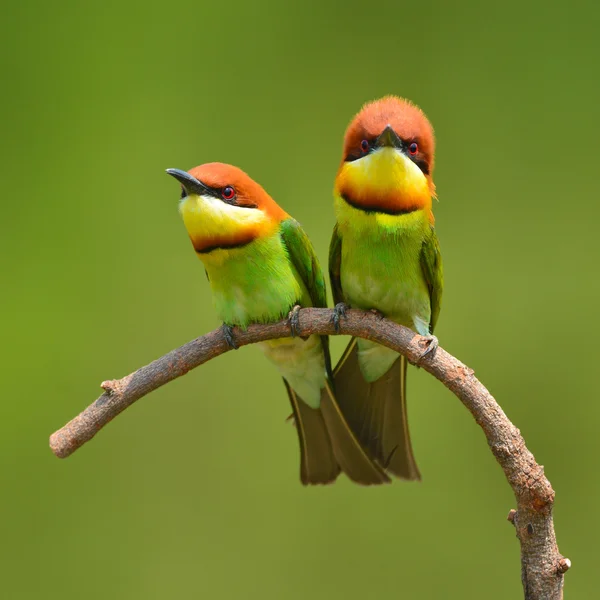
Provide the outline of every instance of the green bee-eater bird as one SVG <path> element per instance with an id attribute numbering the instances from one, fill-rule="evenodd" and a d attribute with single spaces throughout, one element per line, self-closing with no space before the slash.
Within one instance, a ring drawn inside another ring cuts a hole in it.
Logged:
<path id="1" fill-rule="evenodd" d="M 335 208 L 337 220 L 330 246 L 329 270 L 338 317 L 346 305 L 367 310 L 372 310 L 429 338 L 430 344 L 425 353 L 436 350 L 437 340 L 432 334 L 439 314 L 443 285 L 442 265 L 432 210 L 432 197 L 436 196 L 432 175 L 434 160 L 434 139 L 432 127 L 420 109 L 408 101 L 397 97 L 390 96 L 365 105 L 352 121 L 345 134 L 343 156 L 335 182 Z M 404 479 L 421 479 L 412 451 L 406 414 L 406 359 L 390 349 L 362 339 L 352 339 L 335 370 L 335 383 L 338 400 L 345 417 L 360 441 L 380 465 L 393 474 Z"/>
<path id="2" fill-rule="evenodd" d="M 310 241 L 298 223 L 279 207 L 260 185 L 237 167 L 220 163 L 212 163 L 199 166 L 187 172 L 176 169 L 166 170 L 182 184 L 180 212 L 196 253 L 203 262 L 213 295 L 215 306 L 228 342 L 234 346 L 232 326 L 246 327 L 252 323 L 276 322 L 290 314 L 293 325 L 296 306 L 326 307 L 326 292 L 324 278 Z M 327 337 L 312 336 L 307 339 L 294 337 L 260 343 L 265 355 L 276 365 L 284 379 L 299 436 L 301 455 L 301 480 L 303 484 L 323 484 L 335 481 L 341 469 L 355 482 L 367 485 L 389 482 L 389 478 L 362 447 L 344 419 L 334 395 Z"/>

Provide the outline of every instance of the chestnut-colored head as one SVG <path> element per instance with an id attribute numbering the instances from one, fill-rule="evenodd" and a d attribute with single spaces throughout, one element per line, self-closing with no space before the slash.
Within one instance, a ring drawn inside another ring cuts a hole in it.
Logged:
<path id="1" fill-rule="evenodd" d="M 397 214 L 431 206 L 431 197 L 436 193 L 432 178 L 435 145 L 433 130 L 427 118 L 419 108 L 407 100 L 392 96 L 388 96 L 366 104 L 354 118 L 345 133 L 343 155 L 336 181 L 336 191 L 352 205 L 368 210 Z"/>
<path id="2" fill-rule="evenodd" d="M 197 252 L 202 255 L 218 249 L 229 249 L 242 246 L 271 231 L 288 216 L 274 201 L 261 186 L 240 169 L 234 166 L 222 163 L 208 163 L 196 167 L 187 172 L 176 169 L 170 169 L 166 171 L 180 182 L 182 188 L 180 210 L 188 233 Z"/>

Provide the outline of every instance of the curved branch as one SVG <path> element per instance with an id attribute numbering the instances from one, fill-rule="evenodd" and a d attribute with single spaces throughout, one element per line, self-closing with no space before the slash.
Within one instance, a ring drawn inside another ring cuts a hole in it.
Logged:
<path id="1" fill-rule="evenodd" d="M 519 431 L 510 421 L 486 388 L 477 379 L 472 370 L 439 347 L 434 356 L 427 356 L 418 364 L 454 393 L 471 413 L 482 430 L 516 497 L 517 510 L 509 513 L 508 519 L 514 524 L 521 547 L 522 578 L 526 600 L 562 600 L 563 575 L 570 566 L 570 561 L 560 555 L 556 541 L 552 516 L 554 492 L 544 473 L 543 467 L 537 464 Z M 138 399 L 196 367 L 230 350 L 222 331 L 218 329 L 192 341 L 119 380 L 104 381 L 100 386 L 106 391 L 91 405 L 50 437 L 50 446 L 55 455 L 61 458 L 67 457 L 89 440 L 112 419 Z M 346 319 L 341 320 L 339 331 L 334 330 L 331 309 L 306 308 L 299 310 L 299 335 L 350 335 L 375 341 L 401 353 L 413 364 L 419 361 L 425 347 L 424 339 L 410 330 L 369 312 L 348 310 Z M 247 330 L 234 329 L 235 341 L 238 347 L 262 341 L 291 336 L 289 322 L 284 320 L 277 323 L 250 326 Z"/>

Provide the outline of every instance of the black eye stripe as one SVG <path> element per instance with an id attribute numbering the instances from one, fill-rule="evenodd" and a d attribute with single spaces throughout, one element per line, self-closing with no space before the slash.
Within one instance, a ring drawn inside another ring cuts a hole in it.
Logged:
<path id="1" fill-rule="evenodd" d="M 353 154 L 349 154 L 344 158 L 345 162 L 351 162 L 359 159 L 364 157 L 364 155 L 363 154 L 359 155 Z"/>
<path id="2" fill-rule="evenodd" d="M 410 157 L 423 173 L 425 175 L 429 175 L 430 171 L 429 167 L 426 161 L 427 160 L 421 159 L 423 158 Z"/>
<path id="3" fill-rule="evenodd" d="M 370 139 L 365 138 L 360 141 L 358 148 L 347 155 L 344 160 L 346 162 L 351 162 L 357 160 L 366 156 L 372 152 L 375 148 L 375 139 Z M 367 144 L 367 149 L 362 148 L 365 141 Z"/>
<path id="4" fill-rule="evenodd" d="M 229 205 L 241 208 L 246 208 L 253 209 L 258 208 L 258 205 L 250 202 L 245 202 L 238 198 L 237 190 L 231 185 L 227 185 L 219 190 L 217 190 L 217 196 L 220 200 Z M 232 196 L 230 194 L 233 192 Z"/>
<path id="5" fill-rule="evenodd" d="M 403 149 L 405 154 L 417 165 L 424 175 L 429 175 L 430 171 L 428 163 L 425 157 L 423 155 L 418 140 L 413 138 L 408 141 L 403 141 Z M 344 162 L 352 162 L 366 156 L 376 149 L 375 140 L 371 140 L 363 139 L 356 150 L 354 150 L 345 157 Z M 413 143 L 417 145 L 417 153 L 411 156 L 410 149 Z M 362 146 L 363 141 L 367 141 L 369 145 L 368 151 L 364 153 Z"/>

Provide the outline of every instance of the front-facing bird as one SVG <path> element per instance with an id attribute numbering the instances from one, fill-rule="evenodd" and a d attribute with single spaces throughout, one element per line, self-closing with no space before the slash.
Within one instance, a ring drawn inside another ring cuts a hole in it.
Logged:
<path id="1" fill-rule="evenodd" d="M 203 262 L 213 295 L 216 309 L 229 342 L 233 345 L 232 326 L 246 328 L 249 324 L 280 321 L 296 306 L 326 307 L 326 296 L 324 279 L 311 244 L 299 224 L 277 205 L 261 186 L 238 168 L 220 163 L 208 163 L 186 172 L 176 169 L 166 170 L 182 184 L 180 212 L 196 253 Z M 341 470 L 359 484 L 376 484 L 390 481 L 383 470 L 369 458 L 349 428 L 339 409 L 334 395 L 327 337 L 312 336 L 305 340 L 295 337 L 260 343 L 265 354 L 278 368 L 284 379 L 293 411 L 301 447 L 301 479 L 304 484 L 323 484 L 335 480 Z"/>
<path id="2" fill-rule="evenodd" d="M 337 221 L 331 242 L 329 268 L 335 302 L 367 310 L 374 310 L 424 336 L 432 334 L 439 313 L 443 283 L 441 260 L 432 211 L 432 197 L 436 194 L 432 174 L 434 159 L 434 137 L 430 123 L 420 109 L 404 99 L 390 96 L 365 105 L 352 121 L 345 134 L 342 160 L 335 182 L 335 208 Z M 420 475 L 412 452 L 406 414 L 406 359 L 395 352 L 375 343 L 360 339 L 351 341 L 335 371 L 335 383 L 340 405 L 348 422 L 361 442 L 378 462 L 393 474 L 406 479 L 419 479 Z M 431 349 L 435 349 L 436 339 L 431 335 Z"/>

